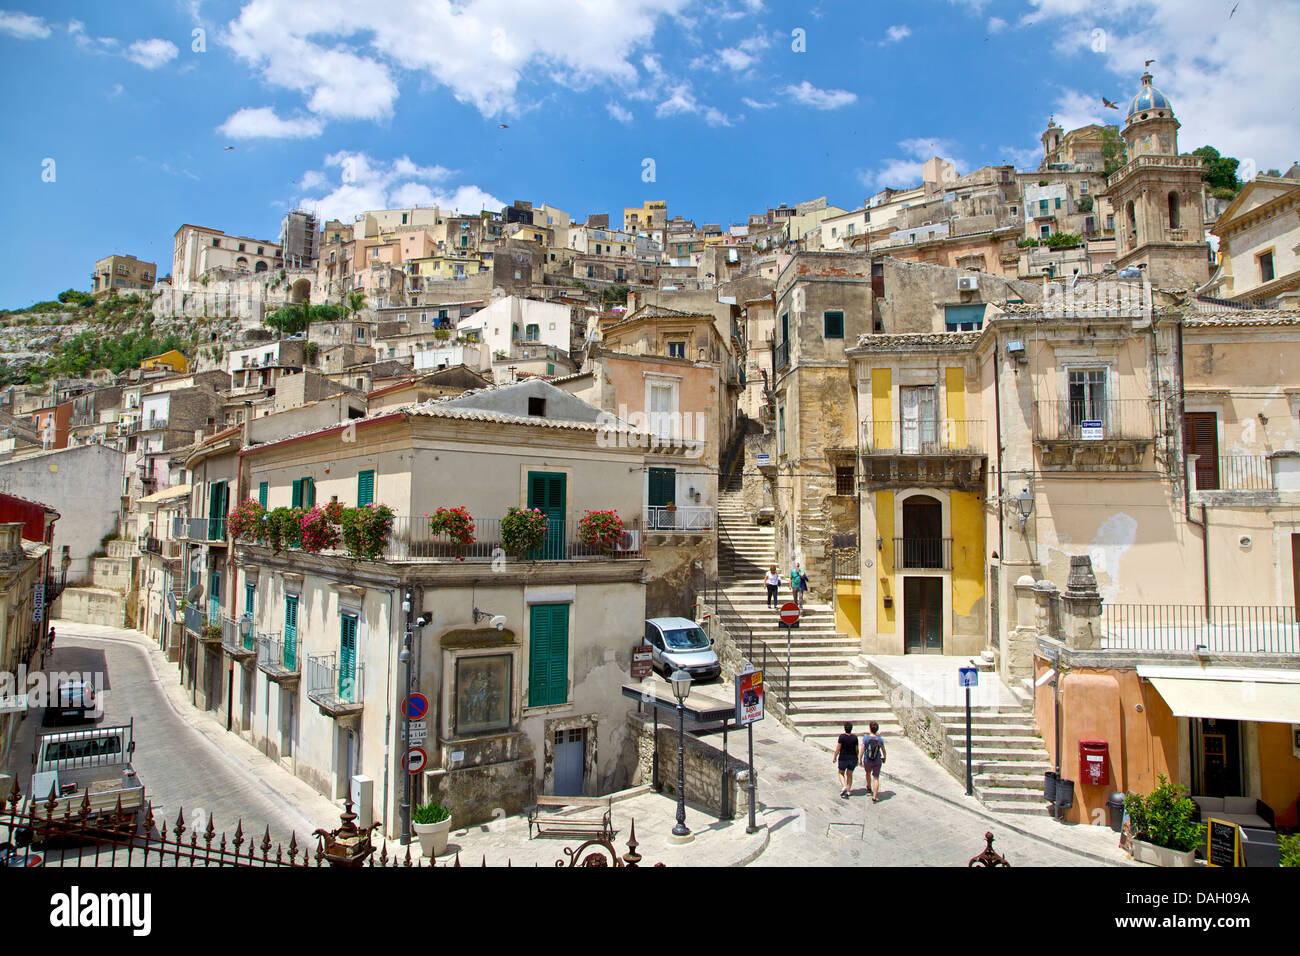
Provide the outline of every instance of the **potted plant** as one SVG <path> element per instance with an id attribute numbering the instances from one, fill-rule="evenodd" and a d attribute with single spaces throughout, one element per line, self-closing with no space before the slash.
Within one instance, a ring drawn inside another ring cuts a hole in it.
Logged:
<path id="1" fill-rule="evenodd" d="M 372 503 L 360 507 L 344 509 L 340 520 L 343 542 L 353 560 L 376 560 L 382 555 L 390 536 L 394 519 L 394 511 L 387 505 Z"/>
<path id="2" fill-rule="evenodd" d="M 450 811 L 442 805 L 434 802 L 430 802 L 414 808 L 412 812 L 412 827 L 418 838 L 422 849 L 423 857 L 434 858 L 445 851 L 452 822 Z"/>
<path id="3" fill-rule="evenodd" d="M 1129 815 L 1134 836 L 1133 855 L 1135 860 L 1161 866 L 1192 867 L 1196 847 L 1203 842 L 1205 826 L 1192 821 L 1197 806 L 1187 795 L 1186 788 L 1170 784 L 1166 776 L 1162 774 L 1158 776 L 1158 786 L 1147 798 L 1133 792 L 1125 795 L 1125 808 Z"/>
<path id="4" fill-rule="evenodd" d="M 669 501 L 665 506 L 666 510 L 671 513 L 676 511 L 676 507 L 675 502 Z"/>
<path id="5" fill-rule="evenodd" d="M 302 511 L 299 517 L 300 543 L 302 550 L 315 554 L 323 550 L 334 548 L 338 544 L 340 535 L 337 527 L 330 521 L 325 509 L 317 505 Z"/>
<path id="6" fill-rule="evenodd" d="M 457 559 L 463 561 L 465 548 L 469 545 L 475 543 L 475 527 L 472 517 L 463 505 L 453 508 L 438 507 L 432 516 L 428 515 L 430 532 L 434 537 L 445 536 L 452 542 Z"/>
<path id="7" fill-rule="evenodd" d="M 272 549 L 277 553 L 286 547 L 293 548 L 299 547 L 301 542 L 301 528 L 300 519 L 303 509 L 299 508 L 278 507 L 267 513 L 265 521 L 266 538 Z"/>
<path id="8" fill-rule="evenodd" d="M 601 553 L 607 554 L 613 551 L 623 535 L 624 525 L 616 510 L 606 510 L 598 511 L 586 510 L 578 525 L 578 536 L 581 543 L 588 548 Z"/>
<path id="9" fill-rule="evenodd" d="M 265 523 L 266 510 L 256 499 L 245 499 L 228 515 L 227 528 L 232 538 L 236 540 L 258 541 L 265 537 Z"/>
<path id="10" fill-rule="evenodd" d="M 545 514 L 538 509 L 523 509 L 512 505 L 500 523 L 501 544 L 506 553 L 515 557 L 523 557 L 530 552 L 540 548 L 546 536 L 548 525 L 548 520 Z"/>

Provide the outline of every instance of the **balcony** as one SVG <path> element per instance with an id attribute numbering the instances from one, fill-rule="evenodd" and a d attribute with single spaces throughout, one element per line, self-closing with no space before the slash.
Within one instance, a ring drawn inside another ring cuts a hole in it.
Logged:
<path id="1" fill-rule="evenodd" d="M 873 421 L 865 445 L 870 454 L 934 455 L 943 454 L 982 455 L 984 420 L 967 421 L 946 419 L 911 419 L 902 421 Z"/>
<path id="2" fill-rule="evenodd" d="M 243 662 L 251 660 L 255 655 L 257 650 L 255 637 L 251 629 L 251 619 L 245 620 L 235 619 L 222 615 L 221 628 L 222 632 L 221 643 L 223 649 L 232 659 Z M 248 626 L 248 633 L 244 634 L 241 627 L 245 622 Z"/>
<path id="3" fill-rule="evenodd" d="M 779 371 L 790 366 L 790 342 L 786 340 L 776 344 L 774 351 L 773 367 L 775 371 Z"/>
<path id="4" fill-rule="evenodd" d="M 895 537 L 893 541 L 894 547 L 894 566 L 896 570 L 915 569 L 952 571 L 952 538 L 913 538 Z"/>
<path id="5" fill-rule="evenodd" d="M 1196 652 L 1214 654 L 1232 653 L 1251 654 L 1265 653 L 1291 655 L 1300 654 L 1300 631 L 1295 608 L 1291 606 L 1211 606 L 1208 610 L 1202 605 L 1154 605 L 1106 605 L 1103 610 L 1101 647 L 1111 650 Z"/>
<path id="6" fill-rule="evenodd" d="M 1236 492 L 1275 491 L 1274 472 L 1271 460 L 1267 456 L 1230 455 L 1216 457 L 1214 469 L 1208 468 L 1204 457 L 1196 462 L 1194 491 L 1219 491 Z"/>
<path id="7" fill-rule="evenodd" d="M 256 648 L 258 669 L 264 673 L 270 681 L 281 685 L 298 682 L 300 676 L 299 665 L 299 657 L 296 635 L 287 642 L 282 639 L 282 632 L 258 633 Z"/>
<path id="8" fill-rule="evenodd" d="M 202 609 L 193 605 L 185 606 L 184 613 L 184 624 L 187 631 L 195 636 L 200 636 L 206 623 L 207 625 L 206 615 Z"/>
<path id="9" fill-rule="evenodd" d="M 325 656 L 309 656 L 307 662 L 307 684 L 308 696 L 317 706 L 322 715 L 333 718 L 347 717 L 358 714 L 363 710 L 364 664 L 358 664 L 345 668 L 339 668 L 334 654 Z"/>
<path id="10" fill-rule="evenodd" d="M 714 509 L 707 507 L 686 507 L 668 508 L 664 506 L 648 506 L 645 515 L 645 525 L 647 533 L 666 532 L 679 532 L 686 533 L 711 531 L 715 526 Z"/>
<path id="11" fill-rule="evenodd" d="M 149 554 L 153 554 L 161 556 L 163 552 L 162 541 L 156 538 L 146 536 L 142 540 L 142 551 Z"/>
<path id="12" fill-rule="evenodd" d="M 917 485 L 966 488 L 976 487 L 983 479 L 985 454 L 983 450 L 984 422 L 979 420 L 910 419 L 902 421 L 876 420 L 864 424 L 862 477 L 864 482 L 875 487 Z"/>
<path id="13" fill-rule="evenodd" d="M 216 519 L 200 518 L 189 518 L 186 537 L 192 541 L 204 541 L 214 543 L 225 543 L 226 525 L 226 517 L 222 516 Z"/>
<path id="14" fill-rule="evenodd" d="M 1036 401 L 1034 421 L 1034 441 L 1040 448 L 1044 469 L 1079 471 L 1133 470 L 1139 469 L 1148 450 L 1153 444 L 1154 430 L 1150 401 L 1144 399 L 1109 399 L 1075 400 Z"/>
<path id="15" fill-rule="evenodd" d="M 474 518 L 476 541 L 464 546 L 443 535 L 430 534 L 428 518 L 399 516 L 395 520 L 382 560 L 392 562 L 426 562 L 455 561 L 487 563 L 505 556 L 501 541 L 500 518 Z M 524 558 L 533 561 L 606 561 L 638 560 L 644 557 L 640 519 L 625 522 L 624 534 L 611 553 L 583 544 L 578 538 L 578 529 L 582 514 L 570 513 L 564 521 L 552 522 L 542 547 Z"/>

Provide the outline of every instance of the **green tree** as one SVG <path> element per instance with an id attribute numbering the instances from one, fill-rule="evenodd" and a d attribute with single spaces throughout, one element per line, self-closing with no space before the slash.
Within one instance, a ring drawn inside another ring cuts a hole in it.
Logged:
<path id="1" fill-rule="evenodd" d="M 1106 126 L 1103 131 L 1101 148 L 1104 165 L 1103 174 L 1108 177 L 1124 166 L 1127 161 L 1126 148 L 1124 142 L 1120 139 L 1118 128 L 1114 126 Z"/>
<path id="2" fill-rule="evenodd" d="M 1204 164 L 1202 178 L 1213 190 L 1232 190 L 1234 194 L 1242 186 L 1236 174 L 1240 162 L 1237 158 L 1222 156 L 1216 148 L 1206 145 L 1193 150 L 1192 155 L 1201 158 Z"/>
<path id="3" fill-rule="evenodd" d="M 606 307 L 619 304 L 626 304 L 629 288 L 626 284 L 619 283 L 607 288 L 602 292 L 602 305 Z"/>
<path id="4" fill-rule="evenodd" d="M 366 303 L 366 294 L 362 291 L 353 291 L 348 294 L 344 314 L 345 318 L 348 314 L 355 315 L 364 308 Z"/>

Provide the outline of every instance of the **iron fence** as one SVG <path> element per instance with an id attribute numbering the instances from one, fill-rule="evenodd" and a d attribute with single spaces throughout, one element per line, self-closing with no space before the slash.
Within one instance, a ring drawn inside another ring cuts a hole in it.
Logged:
<path id="1" fill-rule="evenodd" d="M 1106 649 L 1196 651 L 1211 653 L 1259 653 L 1300 654 L 1300 627 L 1297 623 L 1296 608 L 1289 606 L 1211 606 L 1156 604 L 1114 604 L 1104 606 L 1102 644 Z"/>
<path id="2" fill-rule="evenodd" d="M 774 353 L 774 371 L 779 371 L 786 368 L 790 365 L 790 344 L 788 340 L 775 344 Z"/>
<path id="3" fill-rule="evenodd" d="M 215 518 L 188 518 L 187 538 L 197 541 L 224 541 L 226 536 L 226 516 L 222 516 Z"/>
<path id="4" fill-rule="evenodd" d="M 260 632 L 257 641 L 257 666 L 266 673 L 274 675 L 286 675 L 299 673 L 299 658 L 296 638 L 286 641 L 282 639 L 282 632 Z"/>
<path id="5" fill-rule="evenodd" d="M 361 704 L 364 682 L 364 663 L 354 663 L 349 666 L 339 666 L 334 655 L 308 655 L 305 680 L 309 699 L 331 706 Z"/>
<path id="6" fill-rule="evenodd" d="M 186 629 L 196 635 L 201 634 L 203 629 L 207 622 L 206 615 L 203 609 L 191 605 L 187 605 L 184 610 L 184 621 Z"/>
<path id="7" fill-rule="evenodd" d="M 1035 402 L 1035 439 L 1051 441 L 1097 441 L 1123 439 L 1137 440 L 1152 439 L 1154 432 L 1150 402 L 1145 399 L 1114 399 L 1095 398 L 1040 401 Z"/>
<path id="8" fill-rule="evenodd" d="M 894 547 L 894 562 L 896 568 L 916 569 L 952 570 L 952 538 L 915 538 L 895 537 L 893 541 Z"/>
<path id="9" fill-rule="evenodd" d="M 429 517 L 398 516 L 393 519 L 393 526 L 382 557 L 388 561 L 429 561 L 452 560 L 482 562 L 508 557 L 502 539 L 500 518 L 474 518 L 473 542 L 461 543 L 444 534 L 436 534 L 431 531 Z M 542 546 L 516 558 L 531 560 L 554 561 L 594 559 L 609 560 L 639 559 L 644 556 L 641 523 L 638 517 L 624 523 L 624 531 L 612 549 L 607 551 L 598 545 L 584 543 L 579 536 L 581 514 L 571 514 L 561 521 L 550 521 Z"/>
<path id="10" fill-rule="evenodd" d="M 897 420 L 873 420 L 867 443 L 870 453 L 883 453 L 928 455 L 947 452 L 978 453 L 982 452 L 984 420 L 963 420 L 932 418 Z"/>
<path id="11" fill-rule="evenodd" d="M 832 548 L 831 555 L 832 581 L 861 581 L 860 552 L 856 547 Z"/>
<path id="12" fill-rule="evenodd" d="M 645 526 L 647 531 L 706 531 L 712 529 L 716 523 L 714 509 L 707 507 L 686 507 L 648 506 L 645 515 Z"/>
<path id="13" fill-rule="evenodd" d="M 1238 491 L 1274 490 L 1273 470 L 1269 459 L 1262 455 L 1218 455 L 1213 475 L 1198 460 L 1195 472 L 1195 490 L 1215 490 Z"/>

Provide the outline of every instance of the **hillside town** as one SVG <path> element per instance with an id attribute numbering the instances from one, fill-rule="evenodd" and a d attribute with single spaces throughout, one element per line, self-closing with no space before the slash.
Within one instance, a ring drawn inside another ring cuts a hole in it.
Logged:
<path id="1" fill-rule="evenodd" d="M 414 810 L 448 807 L 456 832 L 569 806 L 581 825 L 611 796 L 644 787 L 698 834 L 714 818 L 756 827 L 780 744 L 815 752 L 827 794 L 845 734 L 879 734 L 920 779 L 965 793 L 984 819 L 1027 828 L 1116 863 L 1123 795 L 1185 787 L 1201 820 L 1224 819 L 1273 837 L 1300 829 L 1300 168 L 1262 171 L 1225 192 L 1206 182 L 1207 159 L 1179 143 L 1177 111 L 1149 71 L 1133 82 L 1117 126 L 1046 124 L 1037 168 L 983 166 L 960 176 L 953 161 L 933 156 L 912 189 L 885 188 L 847 209 L 820 198 L 761 206 L 736 223 L 701 223 L 663 199 L 629 195 L 626 208 L 584 214 L 529 200 L 478 212 L 431 206 L 359 210 L 347 222 L 292 208 L 274 230 L 255 222 L 178 223 L 170 261 L 145 261 L 107 239 L 84 290 L 29 325 L 21 311 L 4 316 L 8 374 L 39 365 L 61 334 L 110 301 L 128 325 L 178 330 L 175 347 L 122 368 L 8 379 L 0 398 L 0 669 L 12 674 L 49 670 L 71 634 L 134 631 L 152 658 L 175 669 L 173 696 L 230 748 L 242 747 L 394 845 L 416 846 Z M 34 709 L 0 707 L 0 767 L 27 790 Z M 759 670 L 764 688 L 761 760 L 745 753 L 735 681 Z M 866 767 L 844 798 L 891 785 Z M 959 670 L 977 684 L 969 725 Z"/>

